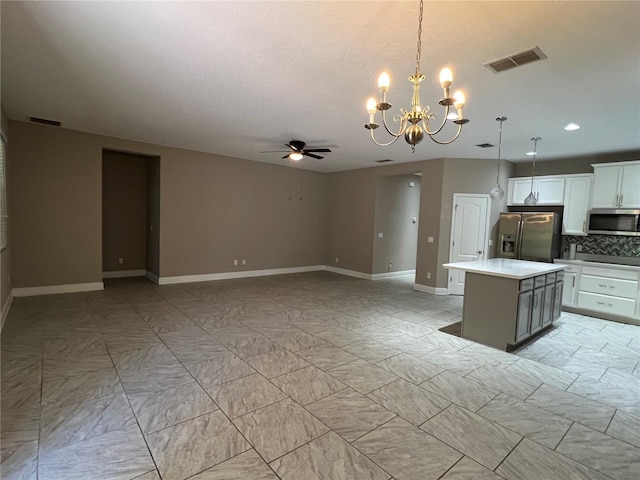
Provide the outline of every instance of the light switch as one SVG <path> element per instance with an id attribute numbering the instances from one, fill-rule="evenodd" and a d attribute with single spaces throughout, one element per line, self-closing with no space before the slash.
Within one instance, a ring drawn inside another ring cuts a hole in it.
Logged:
<path id="1" fill-rule="evenodd" d="M 494 243 L 493 240 L 489 239 L 488 244 L 489 247 L 492 247 Z"/>
<path id="2" fill-rule="evenodd" d="M 427 240 L 428 243 L 434 243 L 434 237 L 428 237 Z"/>
<path id="3" fill-rule="evenodd" d="M 381 233 L 378 233 L 378 238 L 383 238 L 383 232 L 379 232 Z"/>

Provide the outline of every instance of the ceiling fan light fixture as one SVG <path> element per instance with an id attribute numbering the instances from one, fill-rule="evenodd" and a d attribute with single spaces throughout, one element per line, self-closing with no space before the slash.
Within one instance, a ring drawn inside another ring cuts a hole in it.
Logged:
<path id="1" fill-rule="evenodd" d="M 293 152 L 289 154 L 289 158 L 294 161 L 297 161 L 302 160 L 303 156 L 303 154 L 299 152 Z"/>

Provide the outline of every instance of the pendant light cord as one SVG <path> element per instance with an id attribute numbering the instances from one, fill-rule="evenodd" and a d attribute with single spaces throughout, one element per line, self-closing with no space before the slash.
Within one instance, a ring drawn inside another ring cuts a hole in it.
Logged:
<path id="1" fill-rule="evenodd" d="M 502 133 L 503 121 L 506 120 L 506 117 L 499 117 L 497 120 L 500 122 L 499 137 L 498 162 L 499 162 L 498 167 L 496 180 L 496 184 L 499 184 L 499 178 L 501 163 L 501 151 Z"/>

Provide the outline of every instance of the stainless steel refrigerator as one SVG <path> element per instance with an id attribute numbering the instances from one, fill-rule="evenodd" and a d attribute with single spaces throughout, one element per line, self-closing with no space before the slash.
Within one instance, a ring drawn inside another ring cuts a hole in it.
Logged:
<path id="1" fill-rule="evenodd" d="M 499 243 L 498 248 L 498 257 L 516 259 L 546 262 L 552 262 L 554 258 L 560 258 L 561 238 L 561 217 L 557 213 L 549 212 L 536 212 L 524 213 L 510 212 L 508 213 L 501 213 L 498 234 Z"/>

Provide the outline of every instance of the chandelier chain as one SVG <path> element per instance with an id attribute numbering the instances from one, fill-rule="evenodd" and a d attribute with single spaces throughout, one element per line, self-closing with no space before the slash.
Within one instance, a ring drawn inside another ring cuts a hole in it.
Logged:
<path id="1" fill-rule="evenodd" d="M 419 24 L 418 29 L 417 47 L 416 62 L 416 74 L 420 73 L 421 46 L 422 27 L 423 15 L 423 0 L 420 0 Z"/>

